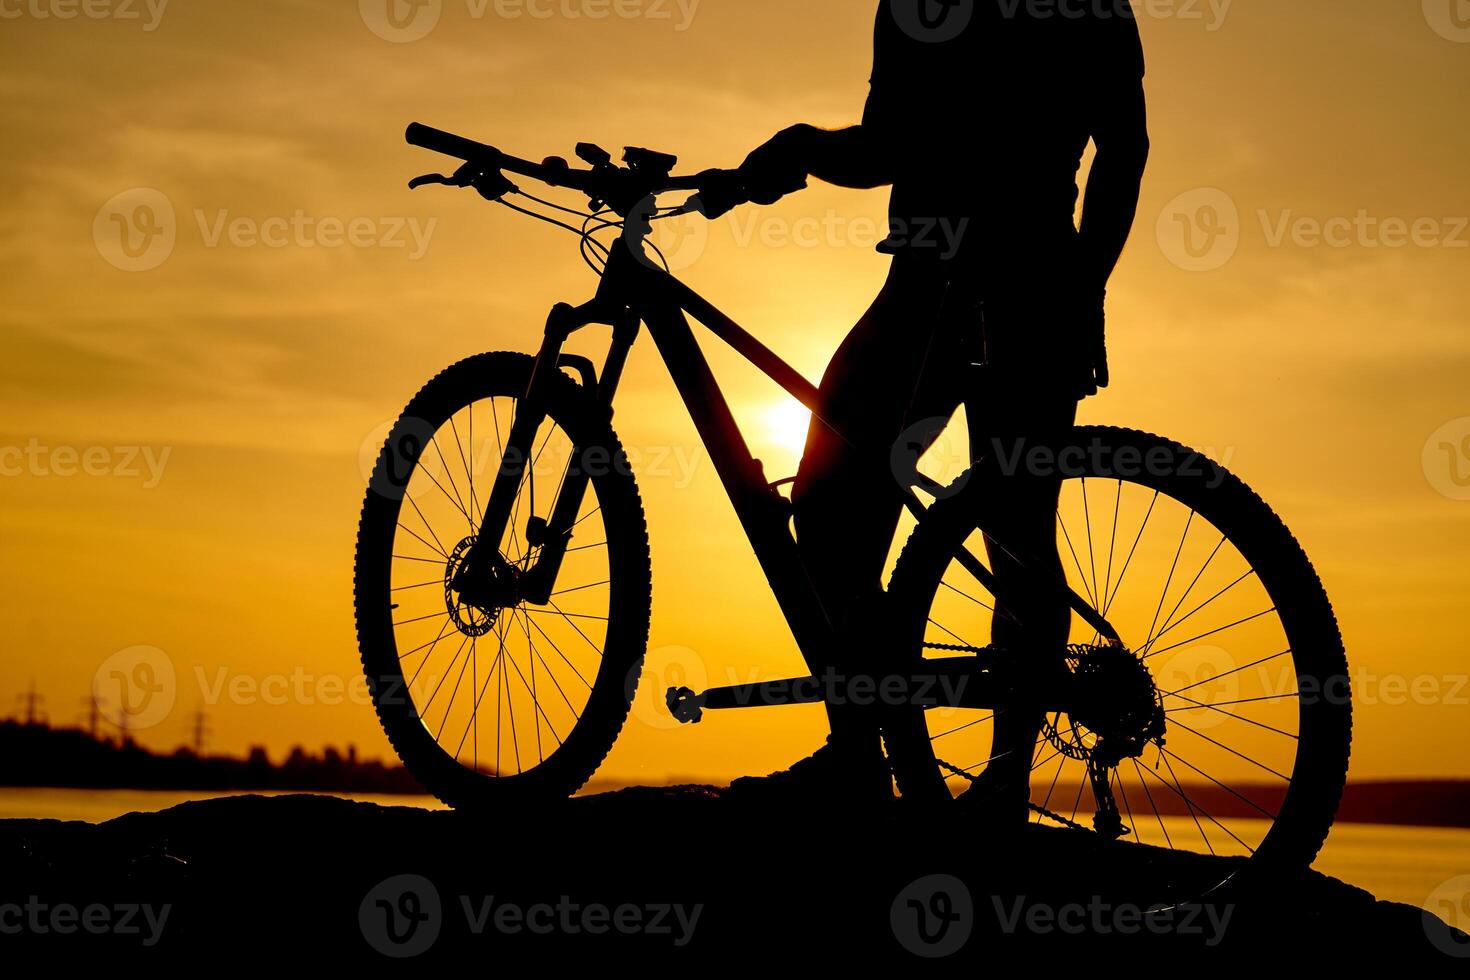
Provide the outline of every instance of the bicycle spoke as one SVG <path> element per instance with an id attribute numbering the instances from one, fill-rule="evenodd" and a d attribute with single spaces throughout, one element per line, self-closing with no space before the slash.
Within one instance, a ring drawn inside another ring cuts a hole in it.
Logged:
<path id="1" fill-rule="evenodd" d="M 1161 692 L 1162 696 L 1177 695 L 1215 680 L 1221 679 L 1290 654 L 1292 650 L 1288 649 L 1277 654 L 1272 655 L 1234 669 L 1208 677 L 1184 687 L 1168 691 Z"/>
<path id="2" fill-rule="evenodd" d="M 472 636 L 470 642 L 471 657 L 466 657 L 461 667 L 445 708 L 444 716 L 439 728 L 434 737 L 436 742 L 441 738 L 444 728 L 448 725 L 449 716 L 451 712 L 466 669 L 474 659 L 476 640 Z M 472 676 L 472 686 L 474 681 Z"/>
<path id="3" fill-rule="evenodd" d="M 1244 716 L 1222 710 L 1217 705 L 1198 702 L 1181 695 L 1173 695 L 1186 701 L 1190 701 L 1192 706 L 1172 709 L 1165 709 L 1165 714 L 1171 714 L 1176 712 L 1209 709 L 1231 718 L 1277 733 L 1294 740 L 1299 740 L 1299 736 Z M 1278 697 L 1245 699 L 1241 701 L 1225 703 L 1242 703 L 1246 701 L 1278 700 L 1285 696 Z"/>
<path id="4" fill-rule="evenodd" d="M 1196 512 L 1191 510 L 1186 522 L 1181 538 L 1172 563 L 1151 624 L 1145 636 L 1152 637 L 1164 604 L 1185 543 Z"/>
<path id="5" fill-rule="evenodd" d="M 552 596 L 558 596 L 573 593 L 603 586 L 607 586 L 611 584 L 609 579 L 584 585 L 563 589 L 551 593 Z"/>
<path id="6" fill-rule="evenodd" d="M 1275 612 L 1276 608 L 1274 606 L 1269 609 L 1240 619 L 1226 625 L 1195 636 L 1191 638 L 1151 652 L 1139 660 L 1146 660 L 1166 652 L 1186 646 L 1205 638 L 1231 629 Z"/>
<path id="7" fill-rule="evenodd" d="M 1123 482 L 1120 478 L 1117 482 L 1117 488 L 1115 496 L 1115 508 L 1111 525 L 1109 549 L 1102 598 L 1104 606 L 1108 606 L 1112 584 L 1112 574 L 1121 504 L 1121 493 Z"/>
<path id="8" fill-rule="evenodd" d="M 1086 478 L 1082 477 L 1081 486 L 1089 557 L 1092 579 L 1092 587 L 1090 595 L 1094 597 L 1094 607 L 1101 602 L 1096 572 L 1097 570 L 1090 515 L 1090 505 L 1088 499 Z"/>
<path id="9" fill-rule="evenodd" d="M 1162 833 L 1169 848 L 1175 849 L 1161 814 L 1143 777 L 1142 768 L 1135 757 L 1132 761 L 1135 768 L 1138 772 L 1138 776 L 1140 784 L 1144 790 L 1150 806 L 1153 809 Z"/>
<path id="10" fill-rule="evenodd" d="M 1246 572 L 1196 607 L 1183 617 L 1176 621 L 1151 639 L 1149 643 L 1156 643 L 1164 635 L 1181 625 L 1246 579 L 1256 574 L 1254 569 L 1248 569 Z"/>
<path id="11" fill-rule="evenodd" d="M 395 587 L 390 589 L 390 593 L 406 591 L 433 586 L 443 587 L 444 582 L 441 578 L 427 582 Z"/>
<path id="12" fill-rule="evenodd" d="M 1195 812 L 1195 807 L 1192 801 L 1184 794 L 1172 767 L 1172 763 L 1160 753 L 1160 758 L 1169 772 L 1174 784 L 1173 790 L 1184 800 L 1193 821 L 1201 834 L 1202 838 L 1211 854 L 1214 855 L 1214 849 Z"/>
<path id="13" fill-rule="evenodd" d="M 1206 740 L 1243 760 L 1252 764 L 1288 783 L 1292 780 L 1290 776 L 1283 774 L 1259 761 L 1203 733 L 1180 721 L 1174 720 L 1173 725 Z"/>
<path id="14" fill-rule="evenodd" d="M 1094 607 L 1097 607 L 1097 600 L 1092 594 L 1085 573 L 1080 565 L 1080 561 L 1067 528 L 1059 510 L 1057 514 L 1058 523 L 1078 571 L 1080 580 L 1083 587 L 1087 592 L 1088 597 Z"/>
<path id="15" fill-rule="evenodd" d="M 1178 761 L 1200 775 L 1204 777 L 1255 809 L 1274 822 L 1277 816 L 1224 783 L 1195 766 L 1181 756 L 1166 749 L 1161 749 L 1162 753 L 1170 758 Z"/>
<path id="16" fill-rule="evenodd" d="M 427 719 L 429 710 L 446 680 L 453 669 L 470 638 L 465 635 L 456 651 L 444 676 L 440 678 L 439 682 L 419 713 L 421 719 Z"/>
<path id="17" fill-rule="evenodd" d="M 1111 596 L 1106 605 L 1101 611 L 1105 618 L 1121 590 L 1122 584 L 1159 498 L 1161 492 L 1156 490 L 1142 521 L 1137 534 L 1123 565 Z"/>
<path id="18" fill-rule="evenodd" d="M 1155 778 L 1160 780 L 1161 783 L 1172 791 L 1177 793 L 1186 803 L 1192 810 L 1197 809 L 1201 815 L 1202 814 L 1211 822 L 1217 826 L 1249 852 L 1253 855 L 1255 852 L 1255 848 L 1253 848 L 1222 823 L 1202 807 L 1192 802 L 1187 795 L 1183 793 L 1181 789 L 1177 789 L 1169 784 L 1169 783 L 1156 774 L 1153 774 Z M 1185 765 L 1190 765 L 1186 760 L 1180 759 Z M 1143 773 L 1148 774 L 1150 770 L 1142 769 Z M 1215 853 L 1212 846 L 1209 847 L 1212 854 Z M 1252 801 L 1246 800 L 1247 804 Z M 1273 815 L 1271 819 L 1275 819 Z M 1176 755 L 1175 758 L 1179 758 Z M 1190 768 L 1194 768 L 1192 765 Z M 1208 846 L 1208 839 L 1207 842 L 1207 847 Z M 1202 828 L 1201 831 L 1203 833 Z"/>
<path id="19" fill-rule="evenodd" d="M 1174 606 L 1169 614 L 1165 619 L 1165 623 L 1158 635 L 1150 636 L 1140 649 L 1140 652 L 1146 651 L 1153 642 L 1174 627 L 1173 618 L 1190 594 L 1213 560 L 1227 540 L 1223 534 L 1220 540 Z"/>
<path id="20" fill-rule="evenodd" d="M 537 622 L 528 619 L 528 620 L 551 646 L 552 648 L 573 671 L 582 683 L 589 688 L 589 692 L 592 688 L 592 684 L 588 682 L 578 669 L 566 656 L 555 642 Z M 588 640 L 589 644 L 592 642 Z"/>
<path id="21" fill-rule="evenodd" d="M 991 713 L 979 719 L 972 721 L 931 737 L 930 741 L 933 742 L 948 736 L 970 728 L 974 726 L 993 719 L 996 713 Z"/>
<path id="22" fill-rule="evenodd" d="M 942 581 L 941 585 L 955 592 L 964 598 L 977 605 L 993 613 L 996 611 L 994 607 L 974 597 L 952 585 L 946 581 Z"/>
<path id="23" fill-rule="evenodd" d="M 470 534 L 475 532 L 475 520 L 458 488 L 457 483 L 453 478 L 452 469 L 439 444 L 436 434 L 430 438 L 444 468 L 444 474 L 454 491 L 452 502 L 456 503 L 460 511 L 468 519 Z M 433 479 L 432 475 L 425 470 L 426 475 Z M 461 450 L 460 455 L 463 461 L 463 454 Z M 439 482 L 435 480 L 436 486 Z"/>
<path id="24" fill-rule="evenodd" d="M 403 530 L 430 549 L 438 553 L 447 563 L 449 556 L 441 544 L 431 544 L 423 538 L 400 522 L 396 526 Z M 425 520 L 425 526 L 429 531 L 431 536 L 434 536 L 432 531 Z"/>
<path id="25" fill-rule="evenodd" d="M 575 720 L 580 720 L 580 714 L 557 680 L 549 664 L 536 648 L 533 640 L 530 639 L 529 629 L 527 633 L 529 646 L 534 657 L 541 662 L 546 673 L 565 701 Z M 533 625 L 527 616 L 524 620 L 528 626 Z"/>

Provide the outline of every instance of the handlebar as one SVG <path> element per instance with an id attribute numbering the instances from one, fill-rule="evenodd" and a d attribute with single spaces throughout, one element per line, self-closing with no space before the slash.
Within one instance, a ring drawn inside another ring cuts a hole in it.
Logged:
<path id="1" fill-rule="evenodd" d="M 623 215 L 650 195 L 671 191 L 699 191 L 699 178 L 694 176 L 671 177 L 670 172 L 677 161 L 676 157 L 635 147 L 626 148 L 624 156 L 625 168 L 613 164 L 607 152 L 589 144 L 578 144 L 578 156 L 593 166 L 590 170 L 572 169 L 565 160 L 553 157 L 539 164 L 503 153 L 495 147 L 415 122 L 408 126 L 405 135 L 407 143 L 459 159 L 488 171 L 503 171 L 537 180 L 552 186 L 571 188 L 585 193 L 596 202 L 605 202 Z M 410 186 L 425 182 L 449 182 L 428 175 Z"/>

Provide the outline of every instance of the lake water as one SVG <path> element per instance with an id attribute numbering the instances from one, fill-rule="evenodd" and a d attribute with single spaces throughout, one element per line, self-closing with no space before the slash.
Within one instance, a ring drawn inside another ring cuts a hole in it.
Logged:
<path id="1" fill-rule="evenodd" d="M 1381 899 L 1428 908 L 1462 930 L 1470 931 L 1470 830 L 1388 826 L 1343 823 L 1335 827 L 1315 866 L 1318 871 L 1365 889 Z M 190 800 L 217 798 L 237 794 L 130 790 L 86 790 L 35 788 L 0 788 L 0 819 L 36 818 L 101 822 L 129 812 L 159 810 Z M 352 799 L 384 805 L 444 809 L 433 797 L 356 795 L 346 794 Z M 1181 822 L 1178 833 L 1183 840 L 1188 826 Z"/>

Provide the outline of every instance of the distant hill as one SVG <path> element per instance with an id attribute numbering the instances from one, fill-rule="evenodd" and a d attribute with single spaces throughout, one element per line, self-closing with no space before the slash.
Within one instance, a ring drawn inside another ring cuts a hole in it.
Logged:
<path id="1" fill-rule="evenodd" d="M 357 760 L 351 748 L 344 753 L 329 748 L 315 756 L 298 747 L 280 764 L 271 762 L 263 749 L 255 749 L 245 758 L 197 755 L 186 748 L 160 755 L 131 742 L 95 738 L 85 731 L 0 721 L 0 786 L 241 791 L 304 791 L 422 796 L 426 792 L 403 766 Z M 1350 783 L 1337 817 L 1341 822 L 1470 828 L 1470 781 L 1403 780 Z M 1218 819 L 1259 817 L 1279 809 L 1284 786 L 1241 783 L 1228 790 L 1213 784 L 1185 784 L 1182 788 L 1195 808 Z M 1151 819 L 1155 809 L 1165 816 L 1189 818 L 1190 810 L 1180 795 L 1156 788 L 1149 802 L 1133 801 L 1136 820 Z M 1051 792 L 1050 808 L 1070 815 L 1073 801 L 1079 799 L 1076 786 L 1059 785 Z M 593 779 L 582 794 L 622 789 L 627 785 L 616 781 Z M 1080 819 L 1087 820 L 1090 797 L 1083 793 Z M 1044 787 L 1037 786 L 1036 802 L 1041 803 Z"/>
<path id="2" fill-rule="evenodd" d="M 199 755 L 184 747 L 171 754 L 157 754 L 129 740 L 99 739 L 84 731 L 5 721 L 0 723 L 0 785 L 75 788 L 127 788 L 131 789 L 303 791 L 386 794 L 421 794 L 425 792 L 404 767 L 357 759 L 353 748 L 344 753 L 329 747 L 316 756 L 297 746 L 281 764 L 273 763 L 262 748 L 253 749 L 246 758 Z"/>

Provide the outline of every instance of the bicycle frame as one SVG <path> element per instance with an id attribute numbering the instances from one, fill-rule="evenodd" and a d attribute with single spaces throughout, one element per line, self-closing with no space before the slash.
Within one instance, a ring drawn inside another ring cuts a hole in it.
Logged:
<path id="1" fill-rule="evenodd" d="M 814 672 L 843 662 L 834 647 L 839 638 L 832 611 L 825 608 L 805 568 L 790 523 L 790 504 L 767 480 L 760 462 L 753 456 L 690 326 L 691 317 L 734 349 L 822 420 L 819 390 L 745 329 L 642 254 L 640 243 L 626 240 L 613 248 L 595 297 L 579 307 L 559 303 L 550 313 L 528 390 L 519 405 L 506 445 L 504 460 L 487 501 L 480 534 L 459 573 L 466 583 L 501 559 L 495 549 L 510 518 L 527 463 L 533 458 L 533 440 L 545 417 L 543 394 L 546 375 L 568 366 L 580 370 L 600 409 L 609 413 L 628 354 L 645 324 L 692 419 L 801 652 Z M 590 480 L 578 452 L 544 528 L 535 532 L 543 552 L 521 587 L 528 601 L 545 603 L 551 591 Z M 609 351 L 600 380 L 585 359 L 564 357 L 562 348 L 572 333 L 595 323 L 613 327 Z M 1073 610 L 1108 639 L 1118 641 L 1117 633 L 1100 613 L 1065 583 L 1048 580 L 1042 587 L 1058 589 Z M 1002 602 L 1006 591 L 980 559 L 965 550 L 958 560 Z M 874 479 L 891 479 L 886 450 L 872 452 Z M 904 505 L 918 517 L 926 508 L 908 487 L 902 489 Z M 863 446 L 823 420 L 851 444 Z"/>

